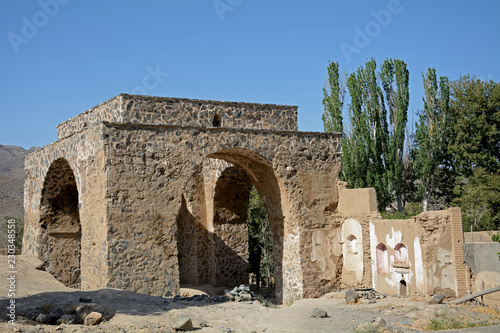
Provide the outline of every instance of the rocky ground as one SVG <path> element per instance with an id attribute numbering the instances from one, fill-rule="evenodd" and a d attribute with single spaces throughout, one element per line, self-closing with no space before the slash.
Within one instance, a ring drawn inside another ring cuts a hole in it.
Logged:
<path id="1" fill-rule="evenodd" d="M 442 322 L 450 325 L 458 321 L 477 322 L 486 321 L 491 324 L 500 325 L 500 312 L 493 307 L 473 306 L 469 305 L 455 306 L 445 304 L 429 305 L 426 299 L 392 297 L 369 299 L 374 297 L 362 298 L 355 304 L 345 304 L 345 292 L 335 292 L 318 299 L 307 299 L 297 300 L 292 305 L 273 308 L 262 305 L 259 301 L 221 302 L 222 297 L 201 296 L 206 292 L 190 289 L 183 290 L 183 294 L 199 294 L 195 297 L 158 297 L 111 289 L 103 289 L 95 291 L 81 291 L 65 287 L 46 272 L 34 268 L 39 265 L 38 259 L 17 255 L 15 288 L 16 292 L 15 325 L 8 324 L 7 310 L 10 300 L 8 296 L 9 282 L 7 278 L 7 256 L 0 256 L 0 270 L 3 276 L 0 280 L 0 299 L 1 315 L 0 332 L 172 332 L 175 325 L 180 325 L 190 318 L 195 332 L 345 332 L 409 332 L 426 330 L 430 324 Z M 82 324 L 64 324 L 58 325 L 36 324 L 35 319 L 38 315 L 60 312 L 73 315 L 83 321 L 85 316 L 93 310 L 103 313 L 104 321 L 95 326 L 86 326 Z M 465 332 L 499 332 L 500 326 L 466 329 Z M 384 318 L 372 324 L 369 324 L 378 318 Z M 374 328 L 376 324 L 382 327 L 378 330 Z"/>

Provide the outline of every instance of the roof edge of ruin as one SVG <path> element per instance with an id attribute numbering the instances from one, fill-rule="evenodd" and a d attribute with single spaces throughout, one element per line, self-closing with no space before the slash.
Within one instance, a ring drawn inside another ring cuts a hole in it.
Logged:
<path id="1" fill-rule="evenodd" d="M 237 102 L 233 101 L 220 101 L 214 100 L 192 99 L 186 98 L 168 97 L 156 96 L 140 95 L 136 95 L 130 94 L 122 93 L 117 95 L 86 110 L 62 122 L 55 127 L 58 128 L 63 125 L 74 120 L 74 119 L 91 112 L 96 109 L 102 106 L 111 102 L 120 97 L 128 99 L 135 98 L 142 98 L 148 100 L 178 101 L 190 102 L 199 103 L 205 103 L 237 106 L 270 107 L 281 109 L 292 108 L 297 111 L 299 106 L 291 105 L 264 103 Z"/>

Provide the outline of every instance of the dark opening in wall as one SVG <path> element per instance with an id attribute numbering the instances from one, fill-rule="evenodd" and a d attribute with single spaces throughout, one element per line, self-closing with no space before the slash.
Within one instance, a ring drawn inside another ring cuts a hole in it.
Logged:
<path id="1" fill-rule="evenodd" d="M 212 123 L 213 127 L 220 127 L 222 124 L 222 120 L 219 114 L 215 114 L 213 118 Z"/>

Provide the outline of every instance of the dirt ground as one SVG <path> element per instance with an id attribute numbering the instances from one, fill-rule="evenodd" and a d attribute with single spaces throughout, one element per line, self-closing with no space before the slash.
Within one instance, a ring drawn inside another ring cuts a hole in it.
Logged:
<path id="1" fill-rule="evenodd" d="M 318 299 L 299 299 L 289 306 L 282 306 L 275 308 L 265 307 L 256 300 L 252 304 L 234 302 L 212 303 L 206 300 L 176 300 L 169 298 L 152 296 L 114 289 L 104 289 L 93 291 L 82 291 L 66 287 L 57 281 L 47 272 L 35 269 L 39 263 L 38 259 L 25 256 L 17 256 L 15 269 L 16 315 L 15 325 L 9 324 L 6 309 L 10 301 L 8 294 L 9 289 L 7 256 L 0 256 L 0 269 L 2 276 L 0 280 L 0 302 L 1 314 L 0 332 L 172 332 L 171 327 L 180 315 L 185 315 L 191 318 L 196 332 L 249 332 L 351 332 L 361 324 L 368 323 L 379 317 L 383 318 L 392 332 L 408 332 L 425 330 L 429 318 L 449 316 L 468 318 L 474 320 L 488 320 L 496 325 L 500 324 L 499 311 L 492 307 L 454 306 L 445 304 L 437 305 L 428 305 L 424 299 L 391 297 L 378 300 L 370 305 L 366 299 L 359 304 L 345 305 L 344 292 L 335 292 Z M 47 313 L 52 309 L 74 307 L 78 305 L 81 297 L 91 298 L 93 302 L 111 309 L 116 313 L 110 320 L 93 327 L 78 325 L 36 325 L 32 318 L 41 313 Z M 459 331 L 470 332 L 500 332 L 500 325 L 481 328 L 473 328 Z M 315 318 L 310 315 L 314 308 L 322 308 L 329 315 L 325 318 Z M 191 289 L 185 289 L 181 292 L 193 294 L 204 292 Z"/>

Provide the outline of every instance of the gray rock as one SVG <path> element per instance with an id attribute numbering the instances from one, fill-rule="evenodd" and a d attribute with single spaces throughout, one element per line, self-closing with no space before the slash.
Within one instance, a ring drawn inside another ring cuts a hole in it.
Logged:
<path id="1" fill-rule="evenodd" d="M 358 298 L 359 298 L 357 293 L 353 290 L 347 290 L 345 294 L 345 302 L 348 304 L 354 304 L 358 302 Z"/>
<path id="2" fill-rule="evenodd" d="M 445 297 L 445 295 L 441 294 L 436 294 L 427 302 L 430 304 L 441 304 L 443 301 Z"/>
<path id="3" fill-rule="evenodd" d="M 208 323 L 204 320 L 202 320 L 199 322 L 199 326 L 202 327 L 209 327 Z"/>
<path id="4" fill-rule="evenodd" d="M 175 323 L 172 328 L 175 330 L 182 331 L 188 331 L 193 329 L 193 325 L 190 317 L 181 315 L 176 318 Z"/>
<path id="5" fill-rule="evenodd" d="M 99 324 L 102 320 L 102 314 L 98 312 L 91 312 L 85 317 L 84 324 L 86 326 L 94 326 Z"/>
<path id="6" fill-rule="evenodd" d="M 249 294 L 241 294 L 240 297 L 242 301 L 250 301 L 252 300 L 252 296 Z"/>
<path id="7" fill-rule="evenodd" d="M 327 312 L 325 310 L 318 308 L 314 308 L 312 312 L 312 317 L 319 318 L 323 318 L 327 317 Z"/>
<path id="8" fill-rule="evenodd" d="M 94 303 L 89 303 L 85 304 L 82 304 L 77 307 L 76 310 L 77 323 L 84 323 L 85 317 L 92 312 L 97 312 L 101 314 L 102 314 L 103 320 L 107 321 L 109 320 L 115 315 L 116 311 L 98 304 Z"/>
<path id="9" fill-rule="evenodd" d="M 75 321 L 76 320 L 76 316 L 74 315 L 66 314 L 62 316 L 57 320 L 57 323 L 58 325 L 63 324 L 73 324 Z"/>
<path id="10" fill-rule="evenodd" d="M 36 317 L 36 322 L 40 324 L 51 324 L 54 319 L 55 318 L 48 314 L 41 314 Z"/>
<path id="11" fill-rule="evenodd" d="M 379 317 L 372 322 L 372 324 L 378 329 L 385 328 L 387 326 L 386 322 L 383 318 Z"/>
<path id="12" fill-rule="evenodd" d="M 59 308 L 57 308 L 50 311 L 49 315 L 50 315 L 56 319 L 57 319 L 63 316 L 64 314 L 63 310 Z"/>

